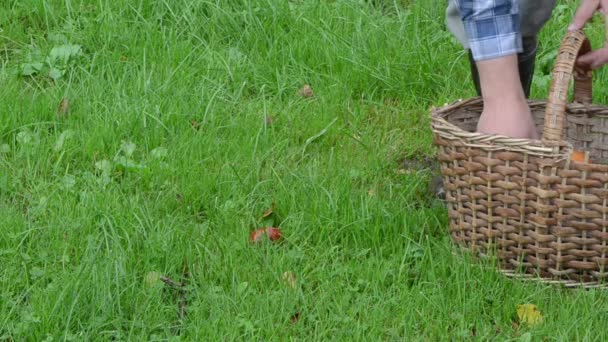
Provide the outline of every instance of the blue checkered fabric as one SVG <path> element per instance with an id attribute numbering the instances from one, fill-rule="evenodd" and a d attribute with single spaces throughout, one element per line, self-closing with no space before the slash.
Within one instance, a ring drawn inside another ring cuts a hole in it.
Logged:
<path id="1" fill-rule="evenodd" d="M 519 53 L 523 51 L 520 25 L 519 4 L 519 0 L 456 0 L 468 39 L 473 58 L 477 61 L 501 57 Z"/>

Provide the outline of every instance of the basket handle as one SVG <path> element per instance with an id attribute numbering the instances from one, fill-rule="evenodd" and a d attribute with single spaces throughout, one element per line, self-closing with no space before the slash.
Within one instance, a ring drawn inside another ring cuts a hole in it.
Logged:
<path id="1" fill-rule="evenodd" d="M 556 63 L 553 72 L 548 101 L 545 112 L 543 139 L 544 142 L 556 144 L 564 140 L 565 113 L 569 86 L 572 76 L 574 76 L 574 101 L 584 104 L 590 104 L 592 100 L 592 71 L 589 69 L 583 69 L 575 64 L 577 57 L 591 51 L 591 44 L 582 30 L 568 32 L 563 40 L 559 49 Z"/>

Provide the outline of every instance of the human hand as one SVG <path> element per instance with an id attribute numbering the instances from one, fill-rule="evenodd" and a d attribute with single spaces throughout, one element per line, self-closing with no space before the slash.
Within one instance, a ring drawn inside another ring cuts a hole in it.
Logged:
<path id="1" fill-rule="evenodd" d="M 577 61 L 577 65 L 585 67 L 591 68 L 592 70 L 597 69 L 608 63 L 608 47 L 605 46 L 601 48 L 590 52 L 579 57 Z"/>
<path id="2" fill-rule="evenodd" d="M 574 17 L 573 22 L 569 27 L 568 30 L 572 31 L 582 29 L 587 22 L 589 21 L 596 11 L 603 13 L 605 17 L 607 39 L 608 37 L 608 0 L 583 0 Z M 608 46 L 605 45 L 601 48 L 590 52 L 579 57 L 577 61 L 578 65 L 589 67 L 592 69 L 596 69 L 608 63 Z"/>
<path id="3" fill-rule="evenodd" d="M 577 10 L 572 23 L 568 28 L 569 31 L 572 31 L 582 29 L 584 26 L 591 18 L 596 11 L 603 13 L 604 15 L 608 14 L 608 0 L 582 0 L 581 4 Z"/>
<path id="4" fill-rule="evenodd" d="M 478 122 L 477 128 L 477 132 L 488 134 L 495 134 L 507 136 L 513 138 L 531 139 L 536 140 L 539 138 L 529 106 L 524 97 L 518 99 L 504 101 L 500 100 L 492 102 L 484 102 L 484 108 L 481 116 Z"/>

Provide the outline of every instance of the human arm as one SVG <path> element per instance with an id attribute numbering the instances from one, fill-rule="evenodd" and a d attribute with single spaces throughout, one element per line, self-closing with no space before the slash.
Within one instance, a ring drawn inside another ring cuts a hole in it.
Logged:
<path id="1" fill-rule="evenodd" d="M 479 132 L 504 135 L 516 138 L 537 138 L 537 134 L 520 80 L 517 59 L 517 53 L 522 52 L 522 40 L 520 27 L 519 0 L 456 0 L 464 26 L 470 48 L 478 70 L 484 107 L 477 129 Z"/>

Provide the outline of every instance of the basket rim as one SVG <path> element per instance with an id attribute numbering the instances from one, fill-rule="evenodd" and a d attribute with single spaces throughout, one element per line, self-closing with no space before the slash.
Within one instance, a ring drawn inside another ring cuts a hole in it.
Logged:
<path id="1" fill-rule="evenodd" d="M 440 107 L 431 107 L 431 127 L 434 133 L 438 135 L 442 138 L 449 141 L 457 141 L 466 146 L 474 148 L 480 148 L 490 151 L 502 151 L 506 150 L 516 152 L 524 152 L 534 156 L 543 157 L 555 157 L 567 159 L 573 150 L 572 144 L 564 139 L 557 142 L 548 142 L 537 139 L 514 138 L 502 135 L 498 135 L 475 132 L 469 132 L 447 121 L 445 117 L 449 115 L 456 109 L 463 107 L 475 105 L 480 105 L 484 102 L 480 96 L 467 99 L 460 99 Z M 528 102 L 530 106 L 546 105 L 547 101 L 529 100 Z"/>

